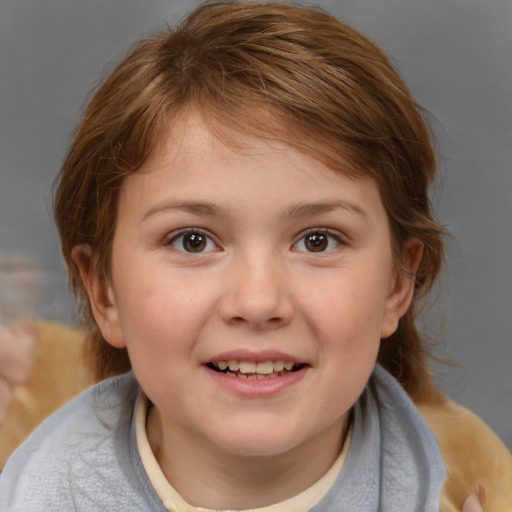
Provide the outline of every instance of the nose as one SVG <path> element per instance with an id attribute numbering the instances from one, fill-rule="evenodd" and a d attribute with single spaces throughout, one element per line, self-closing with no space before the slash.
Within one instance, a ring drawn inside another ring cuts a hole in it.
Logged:
<path id="1" fill-rule="evenodd" d="M 249 258 L 240 258 L 231 265 L 224 283 L 225 287 L 220 306 L 220 315 L 224 322 L 233 325 L 244 325 L 255 330 L 273 329 L 287 325 L 293 317 L 294 310 L 288 276 L 283 264 L 277 261 L 277 257 L 258 255 L 253 255 Z"/>

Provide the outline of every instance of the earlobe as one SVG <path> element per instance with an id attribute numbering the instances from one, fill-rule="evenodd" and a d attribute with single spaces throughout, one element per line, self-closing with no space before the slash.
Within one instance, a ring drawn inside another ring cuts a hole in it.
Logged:
<path id="1" fill-rule="evenodd" d="M 381 338 L 383 339 L 392 335 L 397 329 L 399 320 L 407 311 L 413 299 L 415 286 L 415 276 L 421 261 L 423 253 L 423 243 L 419 240 L 415 238 L 410 238 L 404 245 L 401 261 L 390 283 L 390 288 L 383 320 L 381 326 Z"/>
<path id="2" fill-rule="evenodd" d="M 72 251 L 72 258 L 79 271 L 85 289 L 87 293 L 91 309 L 97 324 L 105 340 L 118 349 L 126 346 L 123 335 L 119 318 L 118 309 L 116 304 L 115 295 L 112 285 L 106 278 L 98 274 L 95 260 L 91 246 L 87 244 L 83 244 L 74 247 Z"/>

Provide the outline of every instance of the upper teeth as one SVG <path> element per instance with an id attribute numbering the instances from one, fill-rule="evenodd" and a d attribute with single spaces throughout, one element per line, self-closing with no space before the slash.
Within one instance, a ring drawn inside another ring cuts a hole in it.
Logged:
<path id="1" fill-rule="evenodd" d="M 237 371 L 243 374 L 258 374 L 267 375 L 285 370 L 289 371 L 292 370 L 295 363 L 290 361 L 285 362 L 280 360 L 274 361 L 265 361 L 257 363 L 253 361 L 241 361 L 230 359 L 232 360 L 224 360 L 213 363 L 222 371 L 228 368 L 232 373 Z"/>

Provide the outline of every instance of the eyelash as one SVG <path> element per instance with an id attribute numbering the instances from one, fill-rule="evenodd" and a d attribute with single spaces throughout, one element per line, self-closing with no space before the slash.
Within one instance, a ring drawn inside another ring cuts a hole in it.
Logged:
<path id="1" fill-rule="evenodd" d="M 341 236 L 337 233 L 333 232 L 328 229 L 324 228 L 311 228 L 301 234 L 299 239 L 293 244 L 292 249 L 298 252 L 317 253 L 324 253 L 329 252 L 335 249 L 339 246 L 345 244 L 345 242 Z M 313 235 L 318 235 L 327 237 L 327 242 L 329 245 L 329 240 L 333 240 L 336 242 L 336 246 L 332 248 L 322 249 L 316 251 L 300 250 L 296 249 L 299 243 L 303 242 L 304 243 L 308 236 L 312 236 Z"/>
<path id="2" fill-rule="evenodd" d="M 311 228 L 301 234 L 298 240 L 292 245 L 292 249 L 297 252 L 316 253 L 324 253 L 329 252 L 335 249 L 339 246 L 345 243 L 340 235 L 325 228 Z M 173 247 L 181 252 L 189 254 L 198 254 L 215 251 L 215 249 L 203 250 L 212 244 L 218 249 L 218 246 L 212 237 L 199 228 L 187 228 L 171 234 L 165 241 L 165 245 Z M 327 243 L 326 247 L 322 246 L 323 240 L 319 239 L 315 242 L 320 250 L 308 250 L 296 249 L 301 242 L 305 247 L 307 237 L 314 235 L 321 237 L 326 237 Z M 197 235 L 197 241 L 199 250 L 187 250 L 184 245 L 186 235 Z M 336 247 L 329 248 L 331 239 L 335 241 Z M 181 247 L 174 245 L 182 238 Z M 201 246 L 201 236 L 205 245 Z"/>
<path id="3" fill-rule="evenodd" d="M 218 246 L 210 235 L 209 235 L 202 230 L 197 228 L 187 228 L 171 234 L 165 241 L 165 245 L 172 246 L 179 251 L 184 253 L 191 254 L 198 254 L 206 252 L 211 252 L 216 249 L 211 249 L 207 251 L 201 250 L 198 251 L 188 250 L 184 247 L 185 239 L 184 237 L 187 235 L 196 235 L 201 238 L 202 236 L 205 241 L 205 247 L 208 247 L 208 244 L 213 244 L 218 250 Z M 181 248 L 175 246 L 175 244 L 182 238 Z"/>

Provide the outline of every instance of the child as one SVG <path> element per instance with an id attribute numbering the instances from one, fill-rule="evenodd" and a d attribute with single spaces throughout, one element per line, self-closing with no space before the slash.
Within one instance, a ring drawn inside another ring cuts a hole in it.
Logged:
<path id="1" fill-rule="evenodd" d="M 360 511 L 460 510 L 463 500 L 482 485 L 489 511 L 512 507 L 510 454 L 487 428 L 478 424 L 474 453 L 484 446 L 493 456 L 476 460 L 477 473 L 468 470 L 451 483 L 436 439 L 411 400 L 436 417 L 445 417 L 448 402 L 433 386 L 415 319 L 418 302 L 433 285 L 443 260 L 443 228 L 433 220 L 427 190 L 436 173 L 430 133 L 419 108 L 381 51 L 359 33 L 320 11 L 277 4 L 216 2 L 200 6 L 178 27 L 140 42 L 97 91 L 84 114 L 58 179 L 55 214 L 73 285 L 90 325 L 99 379 L 111 376 L 57 412 L 13 455 L 0 480 L 1 510 L 178 510 Z M 473 495 L 464 507 L 478 506 Z M 478 421 L 468 414 L 470 431 Z"/>

